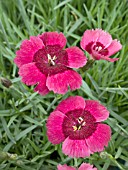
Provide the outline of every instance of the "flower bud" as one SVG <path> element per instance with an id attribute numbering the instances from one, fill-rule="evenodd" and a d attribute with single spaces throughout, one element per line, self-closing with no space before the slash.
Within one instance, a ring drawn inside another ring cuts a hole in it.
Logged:
<path id="1" fill-rule="evenodd" d="M 1 77 L 0 80 L 1 80 L 1 84 L 7 88 L 9 88 L 12 84 L 12 83 L 9 79 Z"/>

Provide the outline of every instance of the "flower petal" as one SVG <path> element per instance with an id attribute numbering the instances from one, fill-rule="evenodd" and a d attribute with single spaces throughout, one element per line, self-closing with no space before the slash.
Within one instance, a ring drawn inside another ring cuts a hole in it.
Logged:
<path id="1" fill-rule="evenodd" d="M 92 152 L 99 152 L 104 150 L 104 146 L 107 146 L 109 141 L 111 137 L 111 130 L 109 126 L 105 124 L 98 124 L 97 126 L 97 130 L 88 138 L 86 140 L 88 146 Z"/>
<path id="2" fill-rule="evenodd" d="M 99 36 L 97 40 L 97 42 L 99 42 L 105 46 L 106 49 L 111 43 L 112 41 L 112 39 L 111 35 L 107 32 L 103 31 L 105 30 L 99 29 L 94 30 L 98 32 L 99 32 Z"/>
<path id="3" fill-rule="evenodd" d="M 86 157 L 90 156 L 91 152 L 86 143 L 85 140 L 72 140 L 68 138 L 70 137 L 66 138 L 62 146 L 62 149 L 63 153 L 71 157 L 75 157 L 77 158 L 82 157 Z"/>
<path id="4" fill-rule="evenodd" d="M 118 58 L 110 58 L 107 56 L 100 56 L 100 59 L 106 60 L 111 62 L 115 62 L 116 61 L 120 59 Z"/>
<path id="5" fill-rule="evenodd" d="M 39 91 L 37 92 L 41 95 L 45 95 L 49 93 L 49 90 L 46 85 L 46 77 L 44 77 L 35 88 L 34 91 Z"/>
<path id="6" fill-rule="evenodd" d="M 112 40 L 112 38 L 110 34 L 101 29 L 96 29 L 94 30 L 87 30 L 85 31 L 80 44 L 82 49 L 86 50 L 86 47 L 89 43 L 94 42 L 99 42 L 105 46 L 106 48 L 111 44 Z"/>
<path id="7" fill-rule="evenodd" d="M 111 56 L 117 52 L 122 49 L 122 44 L 121 46 L 120 42 L 115 39 L 115 40 L 112 41 L 112 42 L 107 49 L 108 49 L 109 52 L 108 57 Z"/>
<path id="8" fill-rule="evenodd" d="M 45 32 L 47 33 L 43 33 L 43 34 L 39 36 L 42 40 L 45 45 L 45 46 L 50 45 L 58 45 L 62 48 L 65 46 L 67 41 L 66 38 L 63 33 L 53 32 Z"/>
<path id="9" fill-rule="evenodd" d="M 47 135 L 50 142 L 54 144 L 58 144 L 62 142 L 63 140 L 64 142 L 65 137 L 63 133 L 62 126 L 65 115 L 59 111 L 56 111 L 52 112 L 48 118 L 47 123 Z"/>
<path id="10" fill-rule="evenodd" d="M 89 57 L 92 57 L 92 59 L 97 60 L 102 60 L 100 59 L 112 62 L 114 62 L 120 59 L 118 58 L 108 58 L 110 57 L 106 55 L 106 56 L 99 54 L 97 51 L 93 50 L 92 51 L 92 55 Z"/>
<path id="11" fill-rule="evenodd" d="M 64 94 L 68 91 L 68 87 L 70 87 L 71 90 L 75 90 L 79 88 L 80 88 L 80 87 L 82 84 L 82 79 L 80 75 L 76 72 L 73 70 L 68 70 L 64 71 L 64 72 L 53 75 L 52 75 L 47 78 L 46 85 L 47 86 L 49 90 L 53 90 L 54 92 L 55 93 Z"/>
<path id="12" fill-rule="evenodd" d="M 79 166 L 78 170 L 97 170 L 97 168 L 93 168 L 93 165 L 91 165 L 88 163 L 82 163 L 80 167 Z"/>
<path id="13" fill-rule="evenodd" d="M 19 49 L 16 53 L 16 59 L 15 57 L 14 62 L 18 65 L 16 66 L 20 67 L 25 64 L 31 63 L 33 59 L 34 54 L 40 49 L 44 47 L 44 45 L 41 39 L 38 37 L 31 36 L 30 39 L 31 40 L 24 40 L 21 45 L 20 50 Z"/>
<path id="14" fill-rule="evenodd" d="M 60 103 L 57 107 L 56 110 L 58 110 L 62 112 L 63 113 L 67 113 L 69 111 L 77 109 L 84 109 L 85 107 L 85 100 L 80 96 L 72 96 L 66 99 L 61 102 Z"/>
<path id="15" fill-rule="evenodd" d="M 60 163 L 57 167 L 58 170 L 75 170 L 77 169 L 70 166 L 65 165 L 67 164 L 63 165 L 60 165 Z"/>
<path id="16" fill-rule="evenodd" d="M 84 50 L 86 50 L 86 46 L 90 43 L 92 42 L 96 42 L 99 37 L 99 31 L 93 30 L 86 30 L 84 33 L 80 43 L 81 48 Z"/>
<path id="17" fill-rule="evenodd" d="M 86 100 L 86 105 L 85 110 L 89 111 L 95 118 L 96 120 L 96 122 L 100 122 L 106 120 L 107 119 L 109 115 L 109 111 L 107 110 L 105 106 L 101 105 L 98 101 L 90 100 Z"/>
<path id="18" fill-rule="evenodd" d="M 67 66 L 71 68 L 77 68 L 82 67 L 86 64 L 87 60 L 87 59 L 82 50 L 81 50 L 77 47 L 71 47 L 64 50 L 66 50 L 68 54 L 68 65 Z"/>
<path id="19" fill-rule="evenodd" d="M 22 78 L 22 82 L 26 84 L 27 85 L 34 85 L 39 82 L 44 80 L 45 82 L 46 80 L 46 79 L 45 75 L 40 72 L 36 66 L 35 63 L 28 63 L 30 64 L 26 64 L 21 67 L 20 66 L 19 73 L 19 74 Z"/>

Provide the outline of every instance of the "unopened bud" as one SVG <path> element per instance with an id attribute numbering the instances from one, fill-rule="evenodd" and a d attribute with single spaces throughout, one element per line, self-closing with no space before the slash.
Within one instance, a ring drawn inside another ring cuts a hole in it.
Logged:
<path id="1" fill-rule="evenodd" d="M 0 154 L 0 161 L 7 160 L 16 160 L 18 156 L 16 155 L 18 154 L 9 154 L 11 153 L 1 151 Z"/>
<path id="2" fill-rule="evenodd" d="M 0 152 L 0 161 L 6 160 L 8 156 L 6 152 Z"/>
<path id="3" fill-rule="evenodd" d="M 9 88 L 12 84 L 12 83 L 9 79 L 1 77 L 0 80 L 1 80 L 1 84 L 7 88 Z"/>
<path id="4" fill-rule="evenodd" d="M 102 159 L 106 159 L 107 157 L 108 156 L 106 152 L 102 152 L 101 151 L 100 156 Z"/>
<path id="5" fill-rule="evenodd" d="M 12 160 L 16 160 L 17 158 L 17 154 L 13 154 L 7 153 L 9 159 Z"/>

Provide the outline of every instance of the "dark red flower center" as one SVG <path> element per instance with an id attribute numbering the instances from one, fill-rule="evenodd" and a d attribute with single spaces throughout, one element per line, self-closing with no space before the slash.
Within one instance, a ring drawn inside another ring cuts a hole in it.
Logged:
<path id="1" fill-rule="evenodd" d="M 68 69 L 66 66 L 68 63 L 68 55 L 66 51 L 61 49 L 59 45 L 47 45 L 49 46 L 45 46 L 45 48 L 39 50 L 35 53 L 33 61 L 33 63 L 34 61 L 37 67 L 43 74 L 47 75 L 51 75 L 56 74 L 60 72 L 63 72 Z"/>
<path id="2" fill-rule="evenodd" d="M 94 50 L 101 55 L 105 55 L 104 56 L 108 55 L 108 49 L 106 48 L 105 50 L 105 46 L 101 43 L 99 42 L 95 42 L 97 43 L 93 46 L 93 50 Z"/>
<path id="3" fill-rule="evenodd" d="M 91 113 L 85 110 L 79 109 L 77 110 L 69 111 L 66 115 L 63 122 L 63 132 L 65 136 L 65 137 L 69 137 L 71 139 L 75 140 L 79 140 L 87 138 L 92 135 L 95 131 L 97 127 L 96 119 L 95 119 L 93 115 L 89 114 Z"/>
<path id="4" fill-rule="evenodd" d="M 106 48 L 105 47 L 102 43 L 98 42 L 90 42 L 86 47 L 86 51 L 88 51 L 88 53 L 92 54 L 94 50 L 97 54 L 99 54 L 104 56 L 108 55 L 108 49 Z"/>

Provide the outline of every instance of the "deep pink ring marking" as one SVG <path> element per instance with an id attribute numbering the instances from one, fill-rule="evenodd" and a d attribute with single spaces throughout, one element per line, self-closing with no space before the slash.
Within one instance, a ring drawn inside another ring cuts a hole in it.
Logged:
<path id="1" fill-rule="evenodd" d="M 47 76 L 48 75 L 53 75 L 58 73 L 63 72 L 68 69 L 69 69 L 71 68 L 67 68 L 66 65 L 68 65 L 68 55 L 66 51 L 61 49 L 59 45 L 47 45 L 49 46 L 45 46 L 45 48 L 39 50 L 35 53 L 34 57 L 33 62 L 35 62 L 37 67 L 41 72 Z M 51 59 L 51 62 L 48 58 L 49 55 Z"/>
<path id="2" fill-rule="evenodd" d="M 67 112 L 63 122 L 62 129 L 63 127 L 63 132 L 66 138 L 67 137 L 69 136 L 70 139 L 78 140 L 85 139 L 92 135 L 95 131 L 97 127 L 96 119 L 95 119 L 93 115 L 89 114 L 91 113 L 85 110 L 79 109 L 78 109 L 76 110 L 75 110 Z"/>

